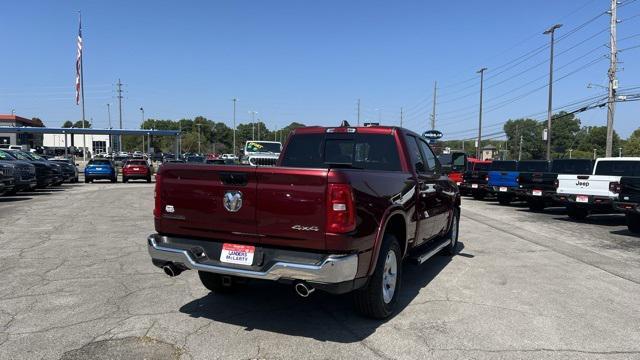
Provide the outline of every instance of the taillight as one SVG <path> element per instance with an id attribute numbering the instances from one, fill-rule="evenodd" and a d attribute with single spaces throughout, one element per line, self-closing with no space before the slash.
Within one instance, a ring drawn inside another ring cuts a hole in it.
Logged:
<path id="1" fill-rule="evenodd" d="M 353 191 L 350 185 L 346 184 L 328 184 L 327 195 L 327 205 L 326 232 L 333 233 L 344 233 L 349 232 L 355 229 L 355 217 L 354 198 Z"/>
<path id="2" fill-rule="evenodd" d="M 158 218 L 161 217 L 162 213 L 161 187 L 161 183 L 162 183 L 160 174 L 156 174 L 155 181 L 156 181 L 155 186 L 154 192 L 155 206 L 153 212 L 154 217 Z"/>
<path id="3" fill-rule="evenodd" d="M 485 175 L 485 181 L 488 181 L 489 180 L 489 176 L 487 175 Z"/>
<path id="4" fill-rule="evenodd" d="M 618 194 L 620 193 L 621 187 L 619 182 L 610 182 L 609 185 L 609 191 L 613 193 Z"/>
<path id="5" fill-rule="evenodd" d="M 557 179 L 555 180 L 554 181 L 554 188 L 557 190 L 559 187 L 559 180 Z"/>

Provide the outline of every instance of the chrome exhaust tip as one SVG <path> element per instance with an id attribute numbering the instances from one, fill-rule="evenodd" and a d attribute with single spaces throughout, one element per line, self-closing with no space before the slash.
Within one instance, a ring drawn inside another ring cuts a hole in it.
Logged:
<path id="1" fill-rule="evenodd" d="M 182 271 L 181 269 L 180 269 L 172 263 L 169 263 L 162 268 L 166 275 L 167 275 L 170 277 L 174 277 L 179 275 Z"/>
<path id="2" fill-rule="evenodd" d="M 315 291 L 315 288 L 312 287 L 303 282 L 299 282 L 295 284 L 294 288 L 297 294 L 301 297 L 305 298 L 307 297 Z"/>

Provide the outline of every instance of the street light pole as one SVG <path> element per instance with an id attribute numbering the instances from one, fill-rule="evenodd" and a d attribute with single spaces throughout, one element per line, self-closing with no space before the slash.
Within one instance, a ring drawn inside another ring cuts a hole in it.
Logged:
<path id="1" fill-rule="evenodd" d="M 485 66 L 476 72 L 480 74 L 480 93 L 479 116 L 479 122 L 478 135 L 476 153 L 476 158 L 479 159 L 481 158 L 481 144 L 482 130 L 483 96 L 483 83 L 484 73 L 487 69 Z"/>
<path id="2" fill-rule="evenodd" d="M 233 103 L 233 152 L 234 158 L 236 155 L 236 108 L 237 98 L 234 98 L 232 99 Z"/>
<path id="3" fill-rule="evenodd" d="M 142 117 L 141 128 L 144 129 L 144 111 L 143 107 L 140 107 L 141 115 Z M 145 137 L 143 133 L 142 138 L 142 151 L 144 154 L 145 150 Z"/>
<path id="4" fill-rule="evenodd" d="M 548 122 L 547 127 L 547 160 L 550 161 L 551 159 L 551 148 L 552 108 L 552 100 L 553 78 L 553 71 L 554 49 L 554 40 L 555 30 L 561 27 L 563 24 L 555 24 L 543 33 L 544 35 L 550 34 L 550 58 L 548 96 L 548 109 L 547 118 Z"/>
<path id="5" fill-rule="evenodd" d="M 200 156 L 201 152 L 201 142 L 200 135 L 201 125 L 203 124 L 196 124 L 196 125 L 198 128 L 198 153 Z"/>

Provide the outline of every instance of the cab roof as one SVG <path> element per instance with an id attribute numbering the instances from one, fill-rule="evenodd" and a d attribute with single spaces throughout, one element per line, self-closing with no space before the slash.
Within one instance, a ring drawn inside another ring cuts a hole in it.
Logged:
<path id="1" fill-rule="evenodd" d="M 295 134 L 307 134 L 330 133 L 354 133 L 377 134 L 392 134 L 401 128 L 394 126 L 384 126 L 376 125 L 374 126 L 339 126 L 331 127 L 313 126 L 298 128 L 292 131 Z"/>

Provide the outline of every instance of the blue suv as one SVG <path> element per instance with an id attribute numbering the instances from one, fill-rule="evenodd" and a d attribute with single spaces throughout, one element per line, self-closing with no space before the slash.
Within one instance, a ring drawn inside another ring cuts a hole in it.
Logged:
<path id="1" fill-rule="evenodd" d="M 93 182 L 94 180 L 105 179 L 109 180 L 113 183 L 117 182 L 117 173 L 115 165 L 111 161 L 107 159 L 93 159 L 89 161 L 84 170 L 85 179 L 85 183 Z"/>

